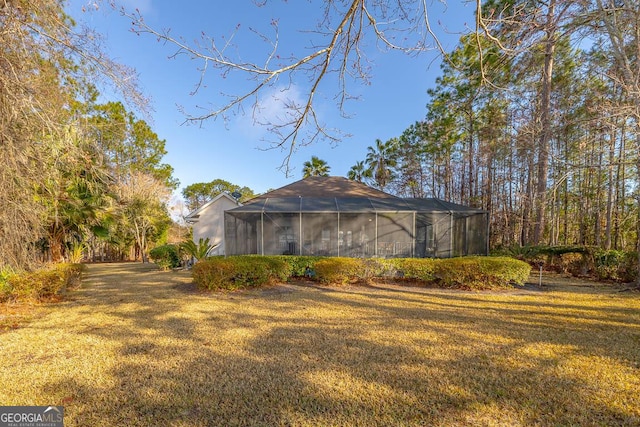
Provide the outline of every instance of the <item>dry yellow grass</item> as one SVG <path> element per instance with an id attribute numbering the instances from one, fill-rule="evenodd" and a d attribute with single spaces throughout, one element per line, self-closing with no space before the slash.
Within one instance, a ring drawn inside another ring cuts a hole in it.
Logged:
<path id="1" fill-rule="evenodd" d="M 569 287 L 555 290 L 502 293 L 470 293 L 388 285 L 336 289 L 292 284 L 236 293 L 204 294 L 182 290 L 191 281 L 187 272 L 156 272 L 150 265 L 91 265 L 83 286 L 69 302 L 41 307 L 28 324 L 0 334 L 0 405 L 65 405 L 65 426 L 348 426 L 553 426 L 640 425 L 640 296 L 636 293 L 618 293 L 604 287 Z"/>

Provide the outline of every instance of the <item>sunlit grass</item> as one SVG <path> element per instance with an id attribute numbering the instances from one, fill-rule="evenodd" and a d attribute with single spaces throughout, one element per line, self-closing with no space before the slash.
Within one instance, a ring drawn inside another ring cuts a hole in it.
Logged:
<path id="1" fill-rule="evenodd" d="M 190 282 L 188 273 L 156 272 L 145 265 L 91 265 L 84 287 L 69 301 L 45 307 L 29 323 L 1 334 L 0 405 L 64 405 L 66 426 L 159 425 L 293 425 L 306 426 L 471 425 L 494 426 L 570 425 L 640 425 L 640 294 L 616 292 L 606 288 L 566 287 L 555 290 L 490 293 L 474 293 L 389 285 L 337 288 L 291 284 L 244 292 L 205 294 L 180 290 Z"/>

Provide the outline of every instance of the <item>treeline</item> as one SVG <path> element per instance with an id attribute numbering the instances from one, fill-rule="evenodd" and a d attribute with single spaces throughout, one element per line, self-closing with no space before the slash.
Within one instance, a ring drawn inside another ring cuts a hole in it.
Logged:
<path id="1" fill-rule="evenodd" d="M 64 1 L 42 0 L 0 3 L 0 269 L 26 269 L 44 261 L 56 261 L 84 256 L 117 259 L 144 256 L 150 243 L 161 239 L 171 224 L 166 205 L 171 190 L 177 186 L 170 166 L 162 163 L 166 142 L 158 138 L 149 125 L 119 103 L 100 102 L 96 84 L 107 81 L 140 108 L 146 107 L 128 70 L 110 61 L 101 51 L 100 38 L 86 29 L 77 27 L 64 12 Z"/>
<path id="2" fill-rule="evenodd" d="M 504 2 L 497 0 L 484 3 L 484 11 L 492 11 L 491 33 L 502 45 L 484 34 L 475 34 L 461 38 L 459 45 L 443 62 L 441 75 L 431 90 L 425 119 L 410 126 L 397 138 L 369 147 L 366 159 L 353 166 L 348 176 L 402 196 L 417 197 L 436 197 L 488 210 L 491 218 L 491 244 L 493 248 L 536 245 L 590 245 L 605 249 L 636 250 L 638 244 L 640 161 L 638 62 L 640 6 L 630 3 L 561 1 L 539 2 Z"/>

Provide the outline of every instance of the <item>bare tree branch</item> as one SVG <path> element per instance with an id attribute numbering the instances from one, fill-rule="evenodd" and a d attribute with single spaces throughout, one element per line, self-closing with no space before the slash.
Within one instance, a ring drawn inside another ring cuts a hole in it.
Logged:
<path id="1" fill-rule="evenodd" d="M 241 111 L 250 106 L 254 123 L 263 125 L 273 136 L 268 148 L 284 150 L 286 154 L 281 167 L 286 173 L 290 172 L 289 162 L 298 147 L 320 140 L 335 143 L 341 139 L 340 133 L 329 129 L 316 111 L 317 98 L 321 85 L 332 75 L 336 76 L 338 84 L 335 101 L 342 115 L 346 116 L 346 102 L 353 98 L 348 92 L 348 85 L 353 81 L 368 81 L 370 76 L 365 47 L 370 43 L 378 42 L 378 49 L 398 51 L 407 54 L 417 54 L 430 50 L 446 53 L 429 21 L 426 0 L 395 0 L 391 2 L 380 0 L 359 0 L 341 1 L 331 0 L 325 2 L 324 17 L 315 31 L 307 31 L 313 44 L 305 54 L 289 58 L 280 57 L 278 21 L 272 21 L 274 35 L 269 37 L 252 30 L 268 48 L 262 65 L 241 59 L 231 48 L 236 37 L 238 28 L 220 44 L 212 36 L 202 35 L 205 44 L 190 43 L 181 38 L 173 36 L 169 30 L 159 30 L 147 24 L 141 14 L 121 9 L 121 14 L 133 22 L 133 30 L 139 34 L 148 34 L 176 49 L 171 58 L 183 56 L 201 61 L 200 74 L 193 93 L 198 93 L 203 87 L 207 72 L 218 71 L 222 77 L 241 76 L 251 83 L 248 89 L 236 94 L 226 95 L 228 101 L 208 109 L 202 114 L 187 114 L 186 121 L 199 123 L 219 117 L 226 119 L 231 112 Z M 261 98 L 269 88 L 274 89 L 284 75 L 289 79 L 289 88 L 300 83 L 299 75 L 308 80 L 302 105 L 292 100 L 283 102 L 285 113 L 276 119 L 260 118 Z"/>

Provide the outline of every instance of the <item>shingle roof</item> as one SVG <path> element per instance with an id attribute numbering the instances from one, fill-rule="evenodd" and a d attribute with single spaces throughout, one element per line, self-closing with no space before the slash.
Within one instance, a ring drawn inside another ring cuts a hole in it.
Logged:
<path id="1" fill-rule="evenodd" d="M 330 213 L 335 212 L 352 213 L 375 212 L 411 212 L 432 213 L 441 212 L 471 215 L 484 212 L 480 210 L 453 203 L 449 203 L 438 199 L 414 199 L 392 198 L 350 197 L 301 197 L 268 197 L 261 199 L 254 199 L 250 202 L 242 206 L 228 210 L 230 214 L 269 212 L 292 213 Z"/>
<path id="2" fill-rule="evenodd" d="M 398 199 L 397 197 L 379 190 L 370 187 L 362 183 L 342 177 L 332 176 L 334 177 L 309 177 L 261 195 L 249 201 L 249 203 L 268 198 L 310 197 L 314 198 L 319 197 L 365 197 L 389 199 Z"/>
<path id="3" fill-rule="evenodd" d="M 400 198 L 369 187 L 364 184 L 341 177 L 309 177 L 251 199 L 242 206 L 228 210 L 232 214 L 267 212 L 296 213 L 301 212 L 313 213 L 332 212 L 452 212 L 466 214 L 480 213 L 484 211 L 453 203 L 447 202 L 437 199 Z"/>

